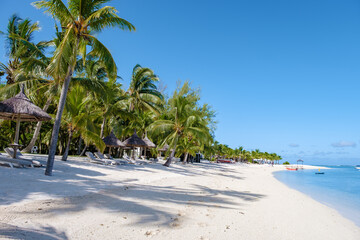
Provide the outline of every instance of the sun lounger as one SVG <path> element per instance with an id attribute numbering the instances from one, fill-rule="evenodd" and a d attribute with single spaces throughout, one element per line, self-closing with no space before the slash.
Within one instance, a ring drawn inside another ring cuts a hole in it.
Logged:
<path id="1" fill-rule="evenodd" d="M 17 154 L 16 159 L 18 160 L 27 161 L 25 162 L 30 162 L 32 166 L 36 167 L 40 167 L 43 165 L 38 161 L 34 160 L 25 158 L 25 156 L 18 150 L 17 149 Z M 5 152 L 9 155 L 9 157 L 13 159 L 12 156 L 13 158 L 14 153 L 13 149 L 9 148 L 4 148 Z"/>
<path id="2" fill-rule="evenodd" d="M 113 159 L 108 159 L 100 152 L 95 152 L 94 154 L 98 159 L 110 162 L 112 165 L 120 164 L 115 160 Z"/>
<path id="3" fill-rule="evenodd" d="M 156 158 L 149 158 L 149 161 L 152 162 L 157 162 L 160 161 Z"/>
<path id="4" fill-rule="evenodd" d="M 172 163 L 176 163 L 180 162 L 180 158 L 176 158 L 174 157 L 173 156 Z"/>
<path id="5" fill-rule="evenodd" d="M 13 163 L 7 161 L 2 159 L 2 158 L 1 154 L 2 155 L 0 152 L 0 164 L 3 165 L 7 165 L 11 168 L 15 167 L 14 166 Z"/>
<path id="6" fill-rule="evenodd" d="M 109 154 L 104 154 L 105 158 L 108 159 L 114 160 L 120 164 L 122 165 L 127 164 L 132 164 L 132 163 L 123 159 L 115 159 Z"/>
<path id="7" fill-rule="evenodd" d="M 5 160 L 6 159 L 1 159 L 4 157 L 0 152 L 0 164 L 3 165 L 7 165 L 11 168 L 15 167 L 14 166 L 14 164 L 10 162 Z"/>
<path id="8" fill-rule="evenodd" d="M 111 161 L 104 159 L 99 159 L 95 157 L 93 153 L 89 152 L 87 152 L 85 153 L 88 158 L 88 161 L 91 162 L 101 164 L 107 165 L 112 164 L 112 161 Z"/>
<path id="9" fill-rule="evenodd" d="M 131 164 L 138 165 L 144 165 L 149 163 L 149 162 L 141 160 L 142 159 L 137 159 L 135 160 L 131 159 L 128 155 L 124 155 L 123 158 L 123 159 L 127 161 Z"/>
<path id="10" fill-rule="evenodd" d="M 11 167 L 15 167 L 13 166 L 20 167 L 34 167 L 33 163 L 30 161 L 26 161 L 26 160 L 10 158 L 11 157 L 0 156 L 0 161 L 5 164 L 9 165 Z"/>

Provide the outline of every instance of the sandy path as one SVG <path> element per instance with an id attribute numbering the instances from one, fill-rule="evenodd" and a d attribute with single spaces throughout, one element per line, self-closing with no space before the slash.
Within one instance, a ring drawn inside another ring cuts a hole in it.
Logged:
<path id="1" fill-rule="evenodd" d="M 335 211 L 292 189 L 277 181 L 272 175 L 274 167 L 240 166 L 217 164 L 187 165 L 187 166 L 176 165 L 168 169 L 158 165 L 127 167 L 122 166 L 111 168 L 74 162 L 57 163 L 58 175 L 51 177 L 42 177 L 43 169 L 16 169 L 9 173 L 0 168 L 0 196 L 5 204 L 0 204 L 0 237 L 15 237 L 21 239 L 231 239 L 360 239 L 360 229 Z M 25 190 L 26 194 L 17 197 L 16 192 L 27 187 L 26 180 L 29 176 L 29 171 L 37 181 L 32 190 Z M 18 175 L 12 179 L 18 184 L 15 190 L 5 194 L 10 184 L 5 182 L 8 177 Z M 87 172 L 92 172 L 91 177 L 83 174 Z"/>

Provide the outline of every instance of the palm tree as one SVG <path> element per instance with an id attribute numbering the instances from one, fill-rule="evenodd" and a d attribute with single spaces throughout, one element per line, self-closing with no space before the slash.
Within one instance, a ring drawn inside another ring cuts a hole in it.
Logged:
<path id="1" fill-rule="evenodd" d="M 169 100 L 170 110 L 166 119 L 161 119 L 157 120 L 149 127 L 154 135 L 163 135 L 164 139 L 161 145 L 168 143 L 173 150 L 172 151 L 170 156 L 164 165 L 165 166 L 169 167 L 176 150 L 178 141 L 183 138 L 191 136 L 191 137 L 199 139 L 205 139 L 210 138 L 209 128 L 206 125 L 206 121 L 203 120 L 198 112 L 194 111 L 199 98 L 197 92 L 191 90 L 187 81 L 183 86 L 174 92 L 173 97 Z"/>
<path id="2" fill-rule="evenodd" d="M 179 155 L 185 154 L 184 155 L 183 163 L 186 164 L 187 162 L 188 156 L 189 154 L 194 156 L 198 152 L 202 149 L 201 147 L 201 143 L 193 138 L 190 134 L 187 138 L 186 136 L 182 138 L 181 139 L 178 143 L 178 147 Z"/>
<path id="3" fill-rule="evenodd" d="M 133 69 L 132 77 L 131 82 L 129 88 L 127 92 L 129 96 L 129 109 L 132 113 L 134 110 L 143 111 L 149 110 L 156 113 L 159 113 L 161 107 L 164 99 L 162 93 L 158 91 L 156 84 L 159 80 L 159 79 L 150 68 L 144 68 L 137 64 Z"/>
<path id="4" fill-rule="evenodd" d="M 115 121 L 115 119 L 120 118 L 123 120 L 131 119 L 135 119 L 134 114 L 127 111 L 127 104 L 126 102 L 128 98 L 122 89 L 120 84 L 110 81 L 105 84 L 104 91 L 100 92 L 93 92 L 97 103 L 97 107 L 102 110 L 102 116 L 101 114 L 102 121 L 100 135 L 101 138 L 104 137 L 104 133 L 109 123 Z M 109 132 L 113 129 L 109 129 L 108 133 Z"/>
<path id="5" fill-rule="evenodd" d="M 73 135 L 76 131 L 81 132 L 81 135 L 86 136 L 92 135 L 87 132 L 95 129 L 94 122 L 94 118 L 101 113 L 89 105 L 93 100 L 90 95 L 86 92 L 84 88 L 78 85 L 77 86 L 72 87 L 68 95 L 67 100 L 65 107 L 63 123 L 66 127 L 68 131 L 68 139 L 65 151 L 62 157 L 62 161 L 66 161 L 69 153 L 70 145 Z M 95 139 L 92 139 L 100 149 L 104 149 L 104 144 L 101 139 L 97 134 Z"/>
<path id="6" fill-rule="evenodd" d="M 52 172 L 57 142 L 61 121 L 63 111 L 70 81 L 74 71 L 78 55 L 80 55 L 85 59 L 86 54 L 88 53 L 87 46 L 91 47 L 90 55 L 98 56 L 101 61 L 104 62 L 106 70 L 110 78 L 116 79 L 116 65 L 112 56 L 108 49 L 94 36 L 95 33 L 100 32 L 105 28 L 116 26 L 123 30 L 136 30 L 132 24 L 117 16 L 115 7 L 106 6 L 102 7 L 103 3 L 108 1 L 100 0 L 82 0 L 84 1 L 72 0 L 68 0 L 68 7 L 60 0 L 41 0 L 33 3 L 37 8 L 44 9 L 60 22 L 63 31 L 64 37 L 55 51 L 52 60 L 47 69 L 52 76 L 56 76 L 56 80 L 60 80 L 64 79 L 51 139 L 48 161 L 45 174 L 51 176 Z"/>
<path id="7" fill-rule="evenodd" d="M 14 14 L 10 18 L 8 23 L 6 36 L 7 48 L 9 59 L 8 64 L 0 63 L 0 71 L 6 73 L 7 84 L 11 84 L 15 83 L 15 75 L 23 59 L 33 54 L 33 49 L 29 48 L 29 44 L 24 44 L 24 42 L 30 43 L 33 37 L 33 33 L 40 29 L 38 22 L 33 23 L 28 19 L 22 19 L 18 16 Z M 36 45 L 38 48 L 42 48 L 44 42 L 41 42 Z"/>

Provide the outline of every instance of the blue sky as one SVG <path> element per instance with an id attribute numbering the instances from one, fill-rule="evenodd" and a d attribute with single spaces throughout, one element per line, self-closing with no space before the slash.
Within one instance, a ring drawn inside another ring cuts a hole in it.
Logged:
<path id="1" fill-rule="evenodd" d="M 151 67 L 161 79 L 161 84 L 169 94 L 174 90 L 178 81 L 190 80 L 193 87 L 201 87 L 202 101 L 211 104 L 217 113 L 218 126 L 216 132 L 216 140 L 232 147 L 243 146 L 249 150 L 258 148 L 262 151 L 275 152 L 281 155 L 285 160 L 294 161 L 301 157 L 306 163 L 321 164 L 360 164 L 360 115 L 359 111 L 360 95 L 360 2 L 355 0 L 345 0 L 291 1 L 283 0 L 221 1 L 199 0 L 195 1 L 137 0 L 115 0 L 109 3 L 118 9 L 119 15 L 135 25 L 138 31 L 129 33 L 114 29 L 105 30 L 98 36 L 111 51 L 116 61 L 124 86 L 128 86 L 132 68 L 138 63 L 145 67 Z M 4 31 L 9 17 L 14 13 L 39 21 L 42 29 L 36 36 L 35 41 L 49 39 L 54 35 L 53 20 L 29 4 L 33 1 L 18 0 L 14 1 L 2 1 L 0 11 L 0 29 Z M 0 62 L 6 62 L 4 43 L 1 39 Z"/>

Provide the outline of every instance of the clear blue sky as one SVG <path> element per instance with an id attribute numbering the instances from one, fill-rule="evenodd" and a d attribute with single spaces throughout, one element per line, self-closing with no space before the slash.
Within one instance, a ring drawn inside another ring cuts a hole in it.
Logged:
<path id="1" fill-rule="evenodd" d="M 216 140 L 232 147 L 243 146 L 249 150 L 258 148 L 262 151 L 275 152 L 281 155 L 286 160 L 293 161 L 302 158 L 306 163 L 327 164 L 360 164 L 360 93 L 360 2 L 356 0 L 305 0 L 301 1 L 275 0 L 221 1 L 199 0 L 195 1 L 141 0 L 115 0 L 109 3 L 117 8 L 120 16 L 136 25 L 137 31 L 132 33 L 111 29 L 102 33 L 98 36 L 111 51 L 118 65 L 119 75 L 123 77 L 123 83 L 127 88 L 132 69 L 137 63 L 153 69 L 160 77 L 169 94 L 175 89 L 177 80 L 190 80 L 193 87 L 201 87 L 202 101 L 211 104 L 217 113 L 218 126 L 216 133 Z M 9 17 L 14 13 L 41 23 L 42 31 L 36 34 L 36 40 L 50 39 L 54 35 L 53 20 L 30 5 L 30 0 L 1 1 L 0 16 L 0 29 L 4 31 Z M 6 59 L 4 47 L 0 47 L 0 61 L 5 63 Z"/>

